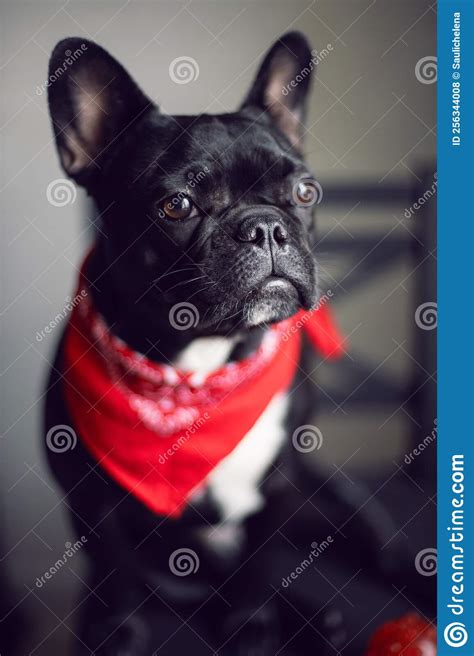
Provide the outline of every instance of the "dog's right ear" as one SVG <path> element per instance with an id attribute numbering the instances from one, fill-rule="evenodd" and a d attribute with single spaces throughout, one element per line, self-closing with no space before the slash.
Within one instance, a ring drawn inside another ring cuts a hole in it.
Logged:
<path id="1" fill-rule="evenodd" d="M 48 99 L 56 142 L 62 166 L 66 172 L 79 183 L 87 187 L 101 169 L 103 161 L 129 129 L 155 105 L 145 96 L 121 64 L 102 48 L 93 42 L 76 37 L 63 40 L 57 44 L 50 58 L 48 84 Z"/>

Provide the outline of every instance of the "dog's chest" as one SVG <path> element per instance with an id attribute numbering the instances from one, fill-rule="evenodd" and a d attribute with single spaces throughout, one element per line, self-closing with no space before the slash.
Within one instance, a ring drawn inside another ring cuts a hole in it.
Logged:
<path id="1" fill-rule="evenodd" d="M 287 393 L 281 393 L 274 397 L 251 429 L 243 438 L 234 450 L 208 475 L 205 486 L 194 496 L 193 503 L 199 504 L 200 499 L 205 492 L 218 507 L 223 521 L 229 523 L 238 523 L 248 515 L 262 508 L 264 500 L 259 488 L 267 472 L 279 453 L 286 435 L 285 423 L 289 402 Z M 216 367 L 222 365 L 227 359 L 235 343 L 233 339 L 222 337 L 196 339 L 181 353 L 177 363 L 181 368 L 192 371 L 195 377 L 205 376 Z"/>
<path id="2" fill-rule="evenodd" d="M 280 451 L 286 436 L 285 420 L 289 403 L 289 399 L 286 392 L 275 396 L 258 420 L 238 445 L 208 476 L 205 489 L 213 501 L 217 504 L 224 522 L 238 523 L 248 515 L 254 513 L 263 506 L 264 500 L 259 488 L 266 474 Z"/>

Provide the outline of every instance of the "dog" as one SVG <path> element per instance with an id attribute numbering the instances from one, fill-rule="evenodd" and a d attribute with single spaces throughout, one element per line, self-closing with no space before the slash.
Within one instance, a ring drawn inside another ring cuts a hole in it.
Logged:
<path id="1" fill-rule="evenodd" d="M 345 635 L 340 611 L 334 612 L 331 591 L 316 585 L 283 601 L 280 582 L 301 559 L 294 546 L 311 544 L 318 557 L 333 539 L 325 538 L 355 500 L 344 498 L 310 474 L 290 436 L 309 423 L 315 407 L 314 389 L 303 366 L 309 341 L 299 342 L 307 316 L 317 317 L 319 275 L 315 252 L 314 206 L 319 187 L 302 154 L 313 64 L 312 50 L 302 33 L 290 32 L 281 37 L 268 52 L 239 111 L 222 115 L 170 116 L 162 113 L 114 58 L 98 45 L 80 38 L 66 38 L 53 49 L 49 71 L 52 75 L 73 52 L 78 56 L 49 87 L 49 107 L 61 166 L 92 198 L 98 210 L 95 245 L 83 264 L 74 314 L 61 341 L 48 386 L 45 433 L 50 439 L 56 427 L 68 427 L 78 439 L 73 449 L 45 448 L 51 468 L 64 493 L 76 535 L 81 537 L 88 557 L 90 594 L 83 608 L 77 653 L 137 656 L 155 654 L 322 654 L 341 643 Z M 334 328 L 326 315 L 325 324 L 314 328 L 327 334 Z M 373 558 L 366 544 L 359 558 Z M 206 407 L 219 409 L 214 417 L 202 412 Z M 373 522 L 364 536 L 379 530 Z M 319 615 L 312 623 L 300 618 Z"/>

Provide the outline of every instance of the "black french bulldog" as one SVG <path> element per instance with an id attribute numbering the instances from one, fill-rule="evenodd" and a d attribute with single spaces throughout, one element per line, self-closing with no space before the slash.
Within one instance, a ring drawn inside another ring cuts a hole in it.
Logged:
<path id="1" fill-rule="evenodd" d="M 209 371 L 229 361 L 240 361 L 258 348 L 270 325 L 314 306 L 319 295 L 312 202 L 305 202 L 314 192 L 313 175 L 303 160 L 302 147 L 313 55 L 303 35 L 289 32 L 271 47 L 239 112 L 219 115 L 167 116 L 142 92 L 121 65 L 100 46 L 76 37 L 60 41 L 51 57 L 50 74 L 60 68 L 69 53 L 82 52 L 49 88 L 49 103 L 61 166 L 94 199 L 98 212 L 96 244 L 85 271 L 95 307 L 122 342 L 153 361 Z M 338 542 L 337 526 L 358 506 L 355 498 L 345 498 L 308 473 L 289 440 L 269 453 L 255 444 L 254 458 L 262 474 L 255 490 L 240 489 L 238 476 L 216 491 L 211 486 L 190 504 L 179 520 L 157 516 L 111 479 L 79 441 L 74 450 L 62 453 L 46 449 L 50 465 L 66 496 L 76 534 L 87 537 L 90 594 L 84 606 L 76 653 L 138 656 L 156 654 L 322 654 L 340 647 L 346 637 L 340 612 L 332 608 L 333 589 L 309 573 L 283 591 L 281 580 L 301 562 L 311 543 L 332 534 Z M 313 387 L 301 368 L 293 384 L 299 391 L 268 420 L 266 431 L 281 430 L 283 420 L 287 436 L 307 422 L 314 408 Z M 62 344 L 52 371 L 46 409 L 46 432 L 56 425 L 74 426 L 64 400 Z M 182 578 L 170 572 L 169 555 L 183 546 L 199 556 L 199 571 Z M 191 301 L 201 319 L 188 330 L 177 330 L 169 321 L 170 310 L 181 301 Z M 359 561 L 372 558 L 369 546 L 374 527 L 366 528 L 367 544 L 360 547 Z M 239 505 L 238 521 L 226 521 L 225 504 Z M 298 76 L 300 81 L 287 93 L 282 92 Z"/>

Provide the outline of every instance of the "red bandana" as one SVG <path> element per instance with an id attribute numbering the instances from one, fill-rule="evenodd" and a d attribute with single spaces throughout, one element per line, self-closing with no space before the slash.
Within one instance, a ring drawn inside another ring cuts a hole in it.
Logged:
<path id="1" fill-rule="evenodd" d="M 102 317 L 95 310 L 82 274 L 77 297 L 81 299 L 74 307 L 66 333 L 64 374 L 66 401 L 79 435 L 88 450 L 113 479 L 155 512 L 162 515 L 179 516 L 192 495 L 204 482 L 209 473 L 233 450 L 252 427 L 275 395 L 289 388 L 297 367 L 300 349 L 300 328 L 304 328 L 314 345 L 325 358 L 341 355 L 343 341 L 334 324 L 327 304 L 312 312 L 301 312 L 291 318 L 273 326 L 266 333 L 258 350 L 243 361 L 228 364 L 203 378 L 151 360 L 130 348 L 110 332 Z"/>

